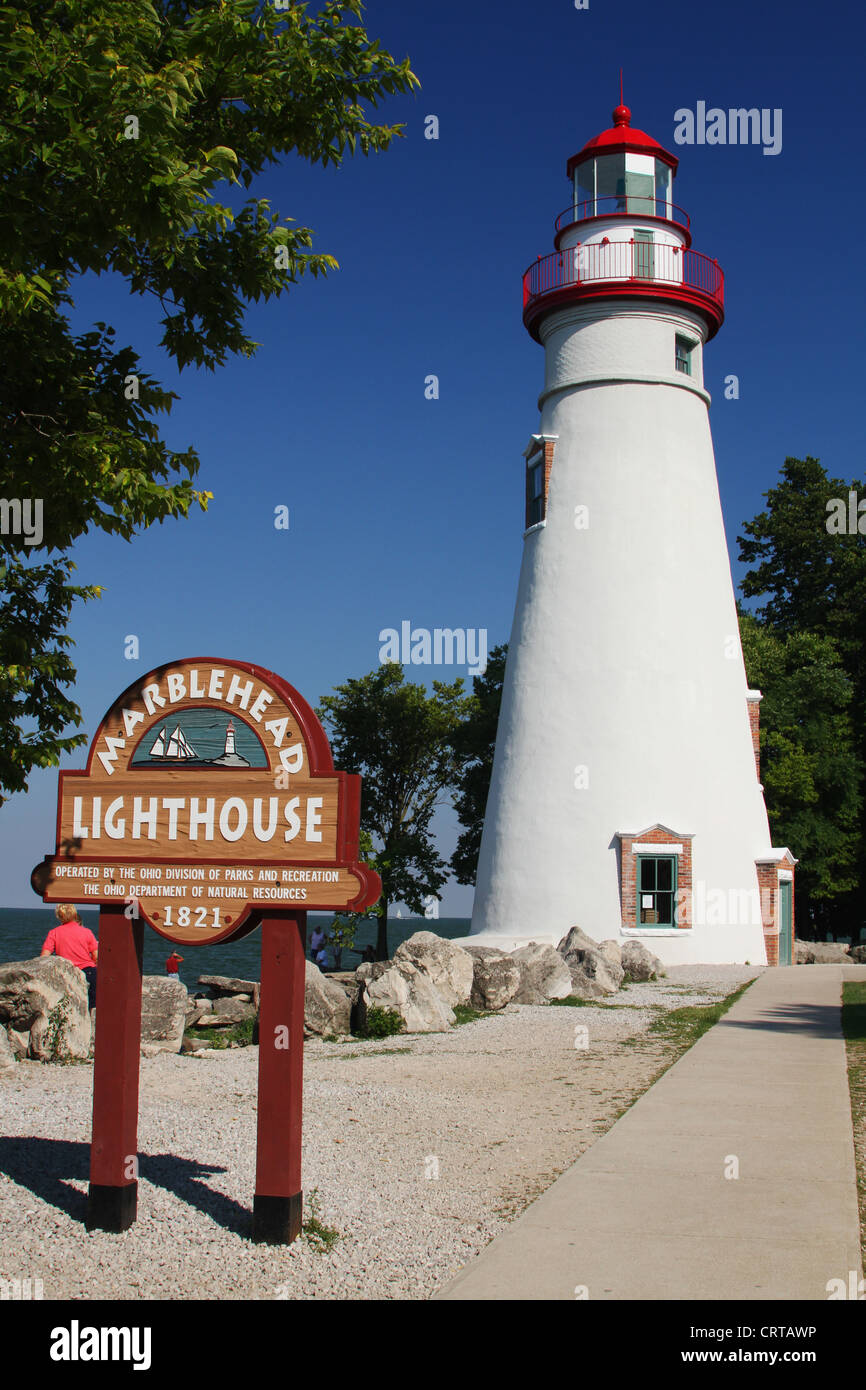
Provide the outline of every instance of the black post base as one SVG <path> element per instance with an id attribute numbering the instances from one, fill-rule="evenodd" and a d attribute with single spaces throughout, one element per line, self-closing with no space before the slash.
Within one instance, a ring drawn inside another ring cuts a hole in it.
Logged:
<path id="1" fill-rule="evenodd" d="M 252 1238 L 254 1242 L 276 1245 L 292 1243 L 301 1233 L 302 1221 L 303 1193 L 299 1192 L 289 1197 L 279 1197 L 254 1195 Z"/>
<path id="2" fill-rule="evenodd" d="M 123 1233 L 137 1220 L 137 1193 L 138 1185 L 136 1181 L 122 1186 L 90 1184 L 89 1188 L 86 1226 L 88 1230 L 102 1230 L 114 1233 Z"/>

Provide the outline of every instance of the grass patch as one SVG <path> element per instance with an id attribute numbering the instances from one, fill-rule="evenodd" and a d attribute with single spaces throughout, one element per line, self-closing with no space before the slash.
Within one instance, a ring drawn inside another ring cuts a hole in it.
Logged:
<path id="1" fill-rule="evenodd" d="M 383 1038 L 403 1032 L 405 1027 L 403 1018 L 399 1011 L 374 1005 L 367 1009 L 364 1025 L 356 1031 L 359 1038 Z"/>
<path id="2" fill-rule="evenodd" d="M 332 1054 L 328 1060 L 342 1060 L 375 1056 L 387 1056 L 403 1054 L 410 1054 L 412 1050 L 410 1047 L 396 1047 L 394 1048 L 383 1048 L 371 1049 L 362 1052 L 358 1051 L 344 1052 Z"/>
<path id="3" fill-rule="evenodd" d="M 665 1006 L 658 1004 L 634 1004 L 609 1003 L 600 999 L 584 998 L 574 995 L 548 1001 L 551 1006 L 582 1007 L 619 1010 L 663 1010 Z"/>
<path id="4" fill-rule="evenodd" d="M 318 1188 L 313 1188 L 308 1197 L 310 1214 L 306 1222 L 302 1226 L 302 1233 L 307 1239 L 313 1248 L 320 1253 L 328 1253 L 340 1238 L 340 1233 L 336 1228 L 325 1225 L 321 1219 L 318 1192 Z"/>
<path id="5" fill-rule="evenodd" d="M 255 1018 L 249 1018 L 236 1025 L 217 1029 L 212 1028 L 204 1029 L 189 1028 L 185 1030 L 184 1038 L 197 1043 L 203 1043 L 215 1049 L 226 1049 L 233 1042 L 241 1046 L 248 1046 L 252 1044 Z"/>
<path id="6" fill-rule="evenodd" d="M 466 1024 L 482 1018 L 490 1017 L 496 1011 L 486 1010 L 477 1010 L 472 1007 L 458 1004 L 452 1007 L 455 1014 L 455 1026 Z"/>
<path id="7" fill-rule="evenodd" d="M 621 1007 L 604 1002 L 597 999 L 590 999 L 572 995 L 561 998 L 548 1000 L 550 1006 L 581 1007 L 612 1008 Z"/>
<path id="8" fill-rule="evenodd" d="M 650 1025 L 647 1032 L 674 1042 L 682 1052 L 689 1048 L 732 1007 L 750 985 L 749 981 L 730 994 L 712 1004 L 684 1006 L 674 1010 L 665 1010 Z"/>
<path id="9" fill-rule="evenodd" d="M 844 982 L 843 987 L 841 1020 L 846 1047 L 856 1166 L 861 1242 L 861 1249 L 866 1259 L 866 982 Z"/>

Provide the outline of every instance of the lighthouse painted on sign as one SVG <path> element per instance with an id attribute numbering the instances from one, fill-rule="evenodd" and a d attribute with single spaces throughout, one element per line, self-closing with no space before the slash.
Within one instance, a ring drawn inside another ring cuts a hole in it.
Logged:
<path id="1" fill-rule="evenodd" d="M 772 849 L 758 766 L 758 692 L 748 691 L 720 502 L 704 381 L 704 347 L 724 322 L 724 279 L 718 262 L 693 248 L 689 217 L 672 199 L 678 159 L 631 123 L 631 112 L 620 104 L 607 128 L 568 161 L 572 200 L 556 222 L 555 251 L 531 265 L 524 278 L 524 323 L 546 354 L 540 425 L 527 445 L 524 548 L 478 872 L 472 931 L 480 942 L 513 947 L 529 940 L 557 944 L 574 924 L 598 940 L 638 938 L 665 962 L 787 962 L 792 953 L 794 857 L 788 849 Z"/>

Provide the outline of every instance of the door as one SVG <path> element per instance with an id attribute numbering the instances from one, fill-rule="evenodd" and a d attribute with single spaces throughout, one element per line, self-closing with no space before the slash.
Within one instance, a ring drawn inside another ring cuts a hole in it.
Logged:
<path id="1" fill-rule="evenodd" d="M 653 235 L 652 231 L 644 231 L 634 230 L 634 278 L 654 278 L 654 256 Z"/>
<path id="2" fill-rule="evenodd" d="M 779 907 L 780 921 L 779 944 L 779 958 L 778 962 L 780 966 L 790 966 L 792 962 L 792 882 L 788 880 L 781 880 L 779 886 Z"/>

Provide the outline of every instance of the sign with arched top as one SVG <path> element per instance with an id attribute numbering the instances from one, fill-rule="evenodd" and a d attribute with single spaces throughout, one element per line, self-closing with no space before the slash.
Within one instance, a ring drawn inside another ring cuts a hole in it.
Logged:
<path id="1" fill-rule="evenodd" d="M 378 876 L 359 860 L 360 777 L 335 770 L 326 734 L 311 707 L 290 684 L 261 667 L 238 661 L 193 658 L 164 665 L 132 684 L 113 704 L 93 737 L 85 769 L 60 773 L 55 851 L 33 870 L 32 885 L 45 901 L 87 904 L 100 907 L 88 1228 L 122 1232 L 135 1221 L 137 1210 L 137 1131 L 144 922 L 172 942 L 192 946 L 238 939 L 261 926 L 256 1184 L 251 1235 L 258 1241 L 287 1244 L 300 1233 L 302 1218 L 301 1163 L 306 911 L 311 909 L 364 911 L 382 892 Z"/>
<path id="2" fill-rule="evenodd" d="M 335 770 L 326 735 L 313 710 L 294 688 L 275 674 L 244 662 L 197 657 L 165 665 L 136 681 L 112 705 L 91 742 L 86 769 L 60 773 L 56 851 L 33 871 L 33 888 L 48 902 L 123 903 L 128 916 L 140 916 L 169 941 L 190 945 L 236 939 L 256 927 L 256 908 L 292 907 L 311 910 L 360 911 L 376 902 L 381 888 L 377 876 L 358 860 L 360 777 Z"/>

